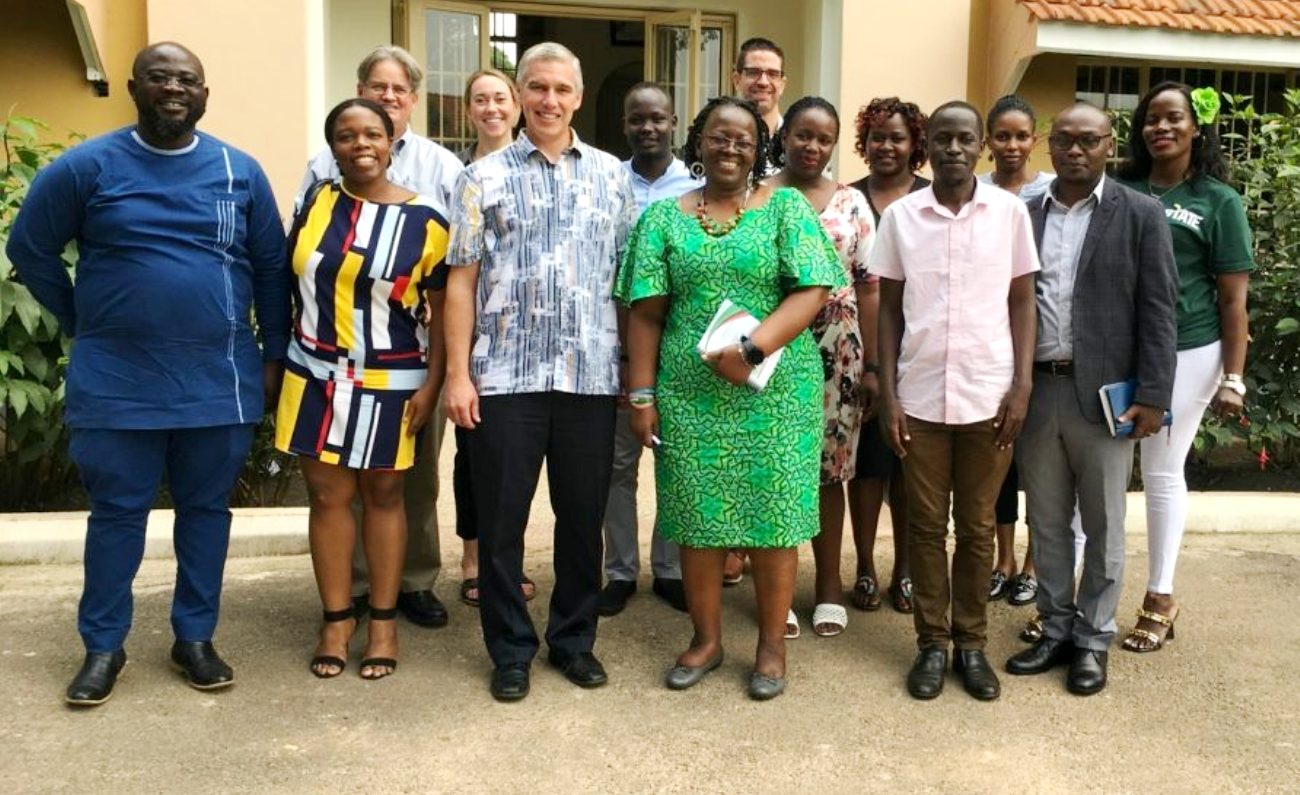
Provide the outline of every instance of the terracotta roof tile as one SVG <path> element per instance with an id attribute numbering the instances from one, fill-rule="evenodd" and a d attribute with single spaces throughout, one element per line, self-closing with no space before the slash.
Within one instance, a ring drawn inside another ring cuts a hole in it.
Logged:
<path id="1" fill-rule="evenodd" d="M 1019 0 L 1034 18 L 1047 21 L 1062 21 L 1101 25 L 1160 28 L 1233 34 L 1300 37 L 1300 0 Z"/>

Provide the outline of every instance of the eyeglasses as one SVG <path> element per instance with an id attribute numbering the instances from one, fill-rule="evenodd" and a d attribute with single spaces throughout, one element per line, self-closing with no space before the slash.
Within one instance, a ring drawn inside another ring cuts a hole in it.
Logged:
<path id="1" fill-rule="evenodd" d="M 704 138 L 713 148 L 721 150 L 731 149 L 741 154 L 747 154 L 751 152 L 755 149 L 755 142 L 745 139 L 732 139 L 722 135 L 714 134 L 704 136 Z"/>
<path id="2" fill-rule="evenodd" d="M 203 87 L 203 81 L 195 75 L 188 73 L 177 73 L 155 70 L 150 70 L 144 74 L 144 81 L 152 87 L 166 87 L 174 81 L 182 88 L 188 90 L 193 90 Z"/>
<path id="3" fill-rule="evenodd" d="M 743 67 L 738 71 L 746 78 L 752 80 L 757 80 L 762 77 L 766 76 L 770 81 L 774 82 L 784 78 L 785 74 L 782 70 L 772 69 L 765 69 L 749 67 Z"/>
<path id="4" fill-rule="evenodd" d="M 376 82 L 365 83 L 365 87 L 367 91 L 377 96 L 382 96 L 390 91 L 395 97 L 402 98 L 412 93 L 411 89 L 405 85 Z"/>
<path id="5" fill-rule="evenodd" d="M 1054 150 L 1064 152 L 1069 151 L 1077 143 L 1083 152 L 1090 152 L 1097 150 L 1105 140 L 1113 136 L 1109 133 L 1104 135 L 1088 134 L 1076 136 L 1065 133 L 1053 133 L 1048 138 L 1049 147 Z"/>

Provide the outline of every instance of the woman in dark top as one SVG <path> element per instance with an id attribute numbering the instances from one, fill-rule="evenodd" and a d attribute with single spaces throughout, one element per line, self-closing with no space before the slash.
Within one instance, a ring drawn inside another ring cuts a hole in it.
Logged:
<path id="1" fill-rule="evenodd" d="M 858 610 L 874 611 L 882 605 L 874 562 L 874 546 L 886 482 L 890 482 L 890 503 L 895 557 L 888 590 L 895 611 L 912 613 L 911 590 L 906 551 L 906 501 L 900 462 L 882 438 L 877 422 L 864 418 L 858 444 L 855 476 L 849 486 L 849 506 L 857 557 L 856 579 L 851 601 Z M 929 180 L 914 173 L 926 163 L 924 136 L 927 118 L 916 104 L 891 97 L 874 99 L 856 115 L 856 150 L 870 166 L 869 176 L 850 184 L 866 197 L 877 227 L 882 213 L 893 202 L 930 184 Z M 864 351 L 863 392 L 873 400 L 878 391 L 877 350 Z"/>

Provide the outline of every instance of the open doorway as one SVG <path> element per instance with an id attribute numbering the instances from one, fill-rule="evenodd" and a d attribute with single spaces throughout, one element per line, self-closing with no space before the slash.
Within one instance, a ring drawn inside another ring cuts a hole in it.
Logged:
<path id="1" fill-rule="evenodd" d="M 519 56 L 530 46 L 543 41 L 557 41 L 572 50 L 582 63 L 585 98 L 572 123 L 580 139 L 623 158 L 631 155 L 622 134 L 622 101 L 629 88 L 641 80 L 654 80 L 669 90 L 679 121 L 676 145 L 682 145 L 692 115 L 707 99 L 722 92 L 734 36 L 734 17 L 691 11 L 656 13 L 616 7 L 556 5 L 552 14 L 549 4 L 533 2 L 516 6 L 507 1 L 474 3 L 427 0 L 410 4 L 409 45 L 426 66 L 426 135 L 456 150 L 473 137 L 463 112 L 464 79 L 482 66 L 492 65 L 512 75 Z"/>

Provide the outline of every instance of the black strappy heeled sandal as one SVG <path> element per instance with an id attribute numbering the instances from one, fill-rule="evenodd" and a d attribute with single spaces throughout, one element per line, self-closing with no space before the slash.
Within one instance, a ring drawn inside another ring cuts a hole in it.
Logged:
<path id="1" fill-rule="evenodd" d="M 387 677 L 395 672 L 397 665 L 397 659 L 385 657 L 370 657 L 362 660 L 360 664 L 361 678 L 368 681 L 375 681 Z M 375 621 L 388 621 L 396 619 L 398 611 L 396 607 L 381 609 L 372 606 L 370 612 L 370 619 L 372 626 Z M 364 671 L 367 667 L 386 668 L 385 672 L 369 676 L 365 675 Z"/>
<path id="2" fill-rule="evenodd" d="M 346 667 L 346 659 L 331 655 L 319 655 L 312 658 L 309 664 L 309 671 L 318 678 L 332 678 L 341 674 Z M 356 618 L 354 609 L 350 606 L 344 609 L 335 611 L 323 611 L 323 622 L 328 623 L 334 623 Z M 335 673 L 318 670 L 318 666 L 332 666 L 338 668 Z"/>

